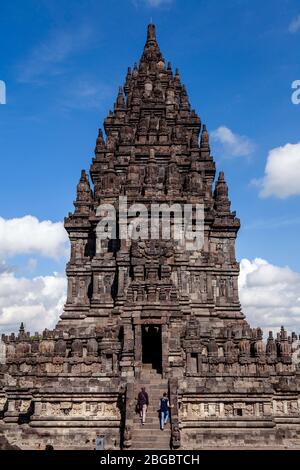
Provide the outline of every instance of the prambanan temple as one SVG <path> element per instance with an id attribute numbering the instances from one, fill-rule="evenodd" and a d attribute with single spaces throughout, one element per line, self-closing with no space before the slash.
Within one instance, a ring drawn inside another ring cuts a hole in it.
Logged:
<path id="1" fill-rule="evenodd" d="M 97 436 L 103 436 L 105 449 L 168 449 L 300 447 L 300 370 L 297 359 L 298 338 L 294 332 L 289 336 L 284 328 L 274 336 L 271 331 L 265 342 L 261 328 L 251 328 L 241 310 L 238 292 L 239 265 L 235 255 L 235 242 L 241 224 L 232 209 L 223 171 L 217 176 L 206 127 L 190 104 L 188 94 L 178 71 L 165 62 L 157 43 L 154 24 L 149 24 L 147 32 L 147 40 L 139 63 L 128 69 L 124 86 L 119 88 L 114 107 L 104 121 L 105 136 L 100 129 L 89 174 L 82 170 L 73 211 L 65 219 L 65 227 L 70 237 L 71 253 L 66 269 L 68 289 L 65 307 L 55 329 L 33 334 L 27 332 L 22 324 L 18 334 L 2 335 L 0 374 L 0 433 L 10 444 L 25 449 L 42 449 L 49 443 L 56 449 L 94 449 Z M 117 205 L 119 196 L 127 196 L 128 204 L 141 203 L 148 207 L 153 203 L 204 204 L 204 242 L 200 249 L 186 250 L 171 239 L 103 240 L 99 243 L 96 234 L 99 204 Z M 166 390 L 172 406 L 170 424 L 161 433 L 157 414 L 158 398 Z M 135 399 L 141 386 L 145 386 L 151 400 L 145 426 L 141 427 L 135 408 Z"/>

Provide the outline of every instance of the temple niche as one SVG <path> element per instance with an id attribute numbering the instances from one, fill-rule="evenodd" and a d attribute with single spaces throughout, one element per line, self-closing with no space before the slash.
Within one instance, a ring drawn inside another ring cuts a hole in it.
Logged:
<path id="1" fill-rule="evenodd" d="M 140 61 L 127 71 L 124 86 L 119 88 L 114 105 L 104 121 L 104 132 L 100 129 L 96 140 L 95 153 L 89 172 L 82 170 L 73 209 L 63 221 L 70 240 L 71 254 L 66 269 L 68 289 L 64 310 L 54 330 L 30 334 L 22 323 L 18 334 L 2 335 L 0 354 L 0 431 L 11 444 L 26 449 L 37 449 L 51 443 L 55 449 L 94 449 L 97 435 L 104 435 L 106 449 L 136 448 L 172 448 L 194 449 L 207 448 L 300 447 L 300 370 L 298 364 L 298 337 L 296 333 L 289 335 L 284 328 L 264 340 L 262 330 L 249 325 L 241 308 L 238 293 L 239 266 L 235 254 L 235 242 L 241 224 L 229 201 L 229 190 L 223 171 L 216 176 L 216 166 L 211 154 L 208 130 L 189 102 L 188 93 L 178 70 L 165 61 L 158 46 L 154 24 L 147 28 L 147 39 Z M 204 208 L 204 234 L 202 246 L 188 249 L 173 239 L 150 239 L 122 240 L 117 235 L 126 223 L 117 211 L 119 196 L 126 196 L 128 204 L 202 204 Z M 158 422 L 152 417 L 142 430 L 134 411 L 134 399 L 142 384 L 147 386 L 154 412 L 160 394 L 167 390 L 172 406 L 170 427 L 158 435 L 155 426 Z M 117 209 L 116 237 L 109 240 L 99 240 L 99 204 L 109 204 Z"/>

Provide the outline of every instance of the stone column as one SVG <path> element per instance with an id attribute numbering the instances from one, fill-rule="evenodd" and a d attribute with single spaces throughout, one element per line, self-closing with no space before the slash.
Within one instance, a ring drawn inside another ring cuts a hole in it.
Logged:
<path id="1" fill-rule="evenodd" d="M 162 330 L 161 334 L 162 340 L 162 372 L 164 378 L 166 375 L 167 369 L 169 365 L 169 346 L 168 325 L 165 324 L 161 326 Z"/>
<path id="2" fill-rule="evenodd" d="M 141 364 L 142 362 L 142 325 L 138 324 L 136 324 L 134 328 L 134 332 L 135 350 L 135 360 L 136 362 Z"/>
<path id="3" fill-rule="evenodd" d="M 192 353 L 188 352 L 186 354 L 186 364 L 187 372 L 190 373 L 191 371 L 191 354 Z"/>

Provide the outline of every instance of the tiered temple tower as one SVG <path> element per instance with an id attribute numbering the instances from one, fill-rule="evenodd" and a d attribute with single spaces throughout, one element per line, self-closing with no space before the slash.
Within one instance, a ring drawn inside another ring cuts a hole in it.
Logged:
<path id="1" fill-rule="evenodd" d="M 140 385 L 147 384 L 153 393 L 168 390 L 172 404 L 170 437 L 156 442 L 154 433 L 149 442 L 155 449 L 160 442 L 167 449 L 170 440 L 172 448 L 197 448 L 215 446 L 299 445 L 300 401 L 296 334 L 289 337 L 283 327 L 275 340 L 271 332 L 265 345 L 260 328 L 250 328 L 241 310 L 238 294 L 239 265 L 235 256 L 235 240 L 241 223 L 231 208 L 224 173 L 220 172 L 215 182 L 215 164 L 211 155 L 207 129 L 190 105 L 186 89 L 177 70 L 174 74 L 170 63 L 166 64 L 157 43 L 154 25 L 149 24 L 147 39 L 139 64 L 128 70 L 124 87 L 120 87 L 114 106 L 104 121 L 105 137 L 100 129 L 89 176 L 83 169 L 78 185 L 74 211 L 64 221 L 70 239 L 71 255 L 67 268 L 68 290 L 65 308 L 55 329 L 31 336 L 21 325 L 19 335 L 1 336 L 5 355 L 0 371 L 2 415 L 0 429 L 10 442 L 24 448 L 37 448 L 40 444 L 52 443 L 55 448 L 93 448 L 96 435 L 104 434 L 107 448 L 127 448 L 146 447 L 134 415 L 134 399 Z M 171 239 L 149 239 L 123 240 L 118 236 L 125 222 L 126 227 L 133 219 L 124 222 L 119 207 L 119 196 L 127 198 L 127 205 L 142 204 L 150 210 L 151 204 L 201 204 L 204 211 L 202 246 L 189 249 Z M 116 236 L 109 240 L 100 240 L 97 233 L 103 213 L 98 208 L 104 204 L 111 204 L 116 210 Z"/>

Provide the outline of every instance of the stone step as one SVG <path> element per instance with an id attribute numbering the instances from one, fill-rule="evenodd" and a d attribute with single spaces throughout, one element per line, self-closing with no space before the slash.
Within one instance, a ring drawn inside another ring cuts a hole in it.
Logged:
<path id="1" fill-rule="evenodd" d="M 158 419 L 146 419 L 146 421 L 144 425 L 143 424 L 143 428 L 148 429 L 148 428 L 159 429 L 160 425 L 160 423 Z M 135 421 L 137 422 L 133 422 L 133 426 L 137 428 L 135 429 L 141 429 L 142 426 L 141 421 Z"/>
<path id="2" fill-rule="evenodd" d="M 140 391 L 142 387 L 145 387 L 147 393 L 153 391 L 168 392 L 168 385 L 163 385 L 158 382 L 156 383 L 155 381 L 155 383 L 148 381 L 150 382 L 146 382 L 141 385 L 135 385 L 134 391 Z"/>
<path id="3" fill-rule="evenodd" d="M 139 434 L 144 432 L 145 429 L 145 433 L 151 431 L 155 432 L 156 433 L 160 431 L 160 423 L 145 423 L 145 425 L 143 427 L 139 422 L 137 426 L 138 427 L 133 426 L 133 433 L 135 432 Z M 170 430 L 169 426 L 165 424 L 164 431 L 169 432 Z"/>
<path id="4" fill-rule="evenodd" d="M 138 436 L 133 436 L 132 438 L 132 442 L 134 442 L 134 445 L 141 444 L 149 445 L 151 443 L 152 445 L 159 444 L 167 444 L 170 440 L 170 435 L 164 435 L 163 436 L 164 432 L 164 431 L 161 432 L 162 436 L 159 437 L 155 436 L 150 436 L 142 438 Z"/>
<path id="5" fill-rule="evenodd" d="M 163 393 L 167 393 L 167 391 L 163 389 L 161 390 L 152 390 L 147 391 L 147 393 L 150 401 L 151 396 L 153 398 L 160 399 L 163 395 Z M 138 398 L 139 391 L 137 389 L 137 392 L 133 395 L 135 395 L 134 398 Z"/>
<path id="6" fill-rule="evenodd" d="M 162 399 L 163 393 L 159 393 L 155 394 L 152 393 L 148 393 L 149 402 L 154 401 L 152 400 L 156 400 L 158 403 L 161 397 Z M 138 399 L 138 396 L 133 397 L 136 399 Z"/>
<path id="7" fill-rule="evenodd" d="M 153 429 L 145 429 L 143 426 L 143 431 L 142 433 L 140 428 L 137 430 L 133 430 L 132 436 L 135 437 L 139 440 L 145 440 L 147 441 L 149 439 L 154 440 L 162 438 L 167 439 L 170 434 L 170 429 L 165 428 L 164 430 L 160 430 L 159 428 Z"/>
<path id="8" fill-rule="evenodd" d="M 143 387 L 145 385 L 147 389 L 148 384 L 149 386 L 158 387 L 163 387 L 167 388 L 168 387 L 168 383 L 162 383 L 160 380 L 156 379 L 145 379 L 145 381 L 142 381 L 138 383 L 135 383 L 135 389 L 138 385 L 140 388 Z"/>
<path id="9" fill-rule="evenodd" d="M 135 441 L 137 442 L 132 442 L 133 448 L 140 448 L 157 449 L 161 448 L 166 449 L 170 448 L 170 441 L 158 441 L 154 442 L 150 441 L 146 442 Z"/>
<path id="10" fill-rule="evenodd" d="M 157 419 L 160 415 L 158 411 L 158 407 L 148 407 L 148 410 L 146 416 L 151 417 L 157 417 Z M 138 413 L 137 412 L 134 416 L 134 418 L 140 418 L 140 414 Z"/>
<path id="11" fill-rule="evenodd" d="M 133 444 L 134 448 L 140 448 L 144 447 L 149 449 L 154 448 L 152 449 L 165 448 L 165 449 L 169 448 L 170 444 L 170 440 L 159 440 L 155 441 L 143 441 L 145 442 L 139 441 L 132 441 L 132 446 Z"/>
<path id="12" fill-rule="evenodd" d="M 158 413 L 159 407 L 159 400 L 153 400 L 152 402 L 151 400 L 148 406 L 148 413 L 150 412 L 154 412 Z M 136 412 L 137 416 L 139 413 Z"/>
<path id="13" fill-rule="evenodd" d="M 158 412 L 159 408 L 159 400 L 153 400 L 152 402 L 151 400 L 148 406 L 148 413 L 151 412 Z M 137 415 L 140 413 L 136 413 Z"/>
<path id="14" fill-rule="evenodd" d="M 158 428 L 154 429 L 145 429 L 144 426 L 142 431 L 140 428 L 136 430 L 132 430 L 134 431 L 132 435 L 138 438 L 139 439 L 146 439 L 150 438 L 153 439 L 157 439 L 164 435 L 166 439 L 170 434 L 170 429 L 166 428 L 163 431 Z"/>
<path id="15" fill-rule="evenodd" d="M 168 385 L 162 384 L 158 382 L 153 382 L 149 381 L 149 382 L 137 385 L 135 383 L 135 390 L 139 390 L 140 391 L 142 387 L 146 387 L 145 388 L 147 392 L 149 391 L 151 392 L 152 390 L 157 391 L 167 391 L 168 389 Z"/>
<path id="16" fill-rule="evenodd" d="M 152 442 L 157 442 L 161 441 L 167 442 L 170 438 L 170 433 L 168 433 L 164 431 L 160 431 L 159 437 L 158 435 L 157 437 L 157 433 L 152 435 L 149 434 L 148 436 L 139 436 L 138 434 L 134 435 L 133 433 L 132 438 L 136 443 L 140 442 L 144 442 L 149 444 L 149 442 L 154 443 Z"/>
<path id="17" fill-rule="evenodd" d="M 157 445 L 165 445 L 169 443 L 170 441 L 170 435 L 162 436 L 158 438 L 154 436 L 144 437 L 143 439 L 137 436 L 132 435 L 132 442 L 135 446 L 139 444 L 143 444 L 147 446 L 153 446 L 153 447 Z M 164 432 L 165 431 L 160 432 L 163 434 Z"/>
<path id="18" fill-rule="evenodd" d="M 145 378 L 154 378 L 162 380 L 168 380 L 164 378 L 159 374 L 157 374 L 146 372 L 142 372 L 139 377 L 139 380 L 143 380 Z"/>
<path id="19" fill-rule="evenodd" d="M 157 429 L 161 428 L 160 427 L 160 422 L 158 418 L 146 418 L 145 424 L 143 425 L 142 425 L 140 420 L 137 420 L 133 422 L 133 427 L 140 430 L 141 428 L 146 429 L 149 427 L 153 427 L 153 426 Z M 170 422 L 169 420 L 165 426 L 165 428 L 170 427 Z"/>
<path id="20" fill-rule="evenodd" d="M 162 380 L 162 375 L 160 374 L 155 373 L 151 371 L 142 371 L 140 375 L 140 377 L 154 377 L 161 378 Z"/>
<path id="21" fill-rule="evenodd" d="M 147 413 L 146 418 L 146 422 L 151 423 L 160 422 L 160 417 L 156 414 L 148 415 Z M 140 422 L 140 417 L 136 417 L 138 418 L 134 418 L 133 422 L 137 424 Z"/>
<path id="22" fill-rule="evenodd" d="M 146 371 L 142 371 L 140 374 L 139 379 L 140 380 L 146 377 L 146 378 L 149 377 L 154 377 L 164 381 L 168 379 L 164 378 L 163 378 L 161 374 L 157 374 Z"/>
<path id="23" fill-rule="evenodd" d="M 145 434 L 149 431 L 154 432 L 158 432 L 156 431 L 160 430 L 160 424 L 158 421 L 154 422 L 147 422 L 147 420 L 143 426 L 141 423 L 134 423 L 133 426 L 133 432 L 135 432 L 135 431 L 141 434 Z M 169 432 L 170 430 L 170 424 L 168 423 L 164 426 L 165 430 Z"/>
<path id="24" fill-rule="evenodd" d="M 152 451 L 161 450 L 170 450 L 170 445 L 166 446 L 158 446 L 158 445 L 154 447 L 150 447 L 145 445 L 139 445 L 132 447 L 132 450 L 148 450 Z"/>
<path id="25" fill-rule="evenodd" d="M 160 383 L 165 383 L 169 380 L 161 377 L 161 375 L 145 373 L 141 373 L 140 377 L 137 380 L 138 383 L 140 383 L 144 380 L 158 380 L 162 382 Z"/>
<path id="26" fill-rule="evenodd" d="M 159 429 L 160 427 L 160 421 L 157 419 L 146 419 L 146 421 L 144 425 L 141 424 L 141 421 L 133 422 L 133 429 L 138 429 L 139 431 L 145 429 L 151 428 L 155 429 Z M 170 427 L 170 422 L 169 422 L 165 425 L 165 429 L 169 429 Z"/>
<path id="27" fill-rule="evenodd" d="M 138 446 L 134 447 L 132 447 L 132 450 L 136 450 L 151 451 L 166 450 L 170 450 L 170 446 L 166 447 L 167 446 L 161 447 L 156 446 L 154 447 Z"/>

